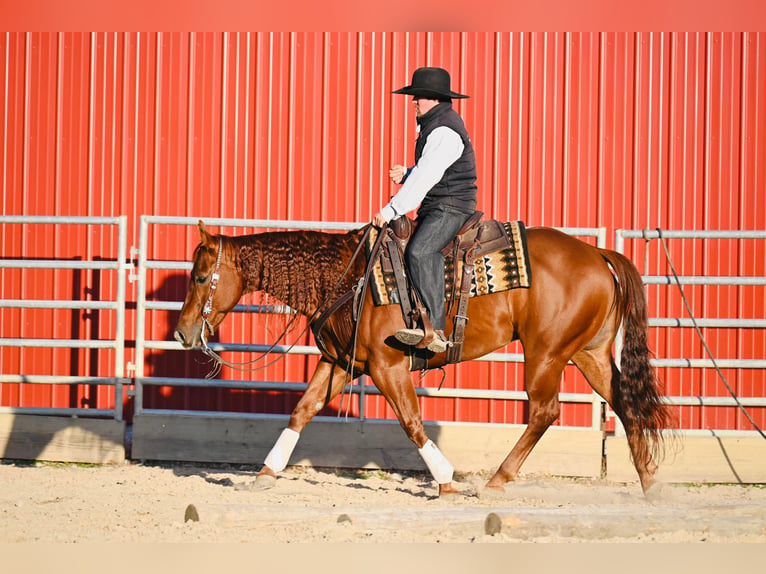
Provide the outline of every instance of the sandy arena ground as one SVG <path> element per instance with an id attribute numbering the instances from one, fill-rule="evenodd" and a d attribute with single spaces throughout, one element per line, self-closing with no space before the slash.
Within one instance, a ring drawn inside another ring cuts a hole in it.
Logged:
<path id="1" fill-rule="evenodd" d="M 436 485 L 427 475 L 367 471 L 340 471 L 288 467 L 271 490 L 256 490 L 253 468 L 228 466 L 127 464 L 118 466 L 85 466 L 3 461 L 0 466 L 0 542 L 252 542 L 265 543 L 304 542 L 425 542 L 504 543 L 527 542 L 766 542 L 766 486 L 712 485 L 664 485 L 660 501 L 647 502 L 637 483 L 623 484 L 527 475 L 508 485 L 504 497 L 487 497 L 481 488 L 487 478 L 474 475 L 455 477 L 464 496 L 438 499 Z"/>

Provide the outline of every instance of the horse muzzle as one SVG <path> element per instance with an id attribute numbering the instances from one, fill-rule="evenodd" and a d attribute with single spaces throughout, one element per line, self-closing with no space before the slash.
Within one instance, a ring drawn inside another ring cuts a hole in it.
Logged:
<path id="1" fill-rule="evenodd" d="M 180 328 L 176 328 L 173 334 L 174 338 L 186 349 L 191 349 L 202 344 L 201 335 L 201 327 L 195 327 L 190 332 L 186 332 Z"/>
<path id="2" fill-rule="evenodd" d="M 174 332 L 174 336 L 175 340 L 179 342 L 184 348 L 189 349 L 193 346 L 191 343 L 187 342 L 185 335 L 180 330 L 176 329 Z"/>

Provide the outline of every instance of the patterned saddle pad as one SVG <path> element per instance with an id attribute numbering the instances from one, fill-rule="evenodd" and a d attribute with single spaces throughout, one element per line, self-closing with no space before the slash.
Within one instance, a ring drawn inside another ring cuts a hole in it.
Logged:
<path id="1" fill-rule="evenodd" d="M 531 284 L 531 272 L 526 241 L 526 231 L 523 221 L 514 221 L 503 223 L 493 220 L 481 221 L 475 228 L 458 237 L 464 243 L 468 234 L 478 235 L 482 240 L 474 251 L 474 271 L 470 294 L 471 298 L 519 288 L 529 288 Z M 386 250 L 381 250 L 381 254 L 373 268 L 369 285 L 375 306 L 395 304 L 400 302 L 395 277 L 390 265 L 381 260 L 390 257 Z M 459 296 L 460 287 L 459 283 L 463 268 L 462 251 L 455 257 L 454 241 L 445 250 L 445 300 L 450 301 L 453 295 Z M 368 255 L 377 237 L 378 230 L 373 228 L 368 238 Z M 405 244 L 400 244 L 403 250 Z"/>

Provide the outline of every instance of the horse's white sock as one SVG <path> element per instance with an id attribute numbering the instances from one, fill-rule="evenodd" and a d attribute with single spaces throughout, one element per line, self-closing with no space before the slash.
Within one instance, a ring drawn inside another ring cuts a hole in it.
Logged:
<path id="1" fill-rule="evenodd" d="M 265 459 L 264 464 L 270 468 L 275 472 L 281 472 L 287 465 L 289 459 L 296 445 L 299 438 L 299 433 L 288 428 L 285 428 L 275 444 Z"/>
<path id="2" fill-rule="evenodd" d="M 417 450 L 425 462 L 429 470 L 435 479 L 439 484 L 444 484 L 452 481 L 454 470 L 450 463 L 439 449 L 436 444 L 429 439 L 423 447 Z"/>

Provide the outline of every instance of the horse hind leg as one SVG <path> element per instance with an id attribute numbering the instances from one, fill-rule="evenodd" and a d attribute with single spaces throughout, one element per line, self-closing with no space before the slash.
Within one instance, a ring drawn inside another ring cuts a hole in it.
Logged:
<path id="1" fill-rule="evenodd" d="M 525 377 L 529 408 L 529 420 L 524 431 L 511 451 L 486 485 L 486 489 L 502 491 L 505 483 L 515 480 L 521 467 L 535 446 L 546 431 L 558 417 L 560 413 L 560 406 L 558 395 L 560 377 L 564 366 L 556 360 L 546 360 L 537 360 L 533 363 L 527 362 L 525 366 Z"/>
<path id="2" fill-rule="evenodd" d="M 614 389 L 621 375 L 615 363 L 609 346 L 604 346 L 600 348 L 583 350 L 574 355 L 572 360 L 582 373 L 591 386 L 600 396 L 604 398 L 622 421 L 625 414 L 619 402 L 614 400 Z M 643 491 L 648 497 L 650 489 L 658 483 L 654 476 L 658 466 L 653 460 L 646 438 L 641 430 L 634 426 L 626 429 L 626 436 L 634 465 L 638 474 Z"/>

